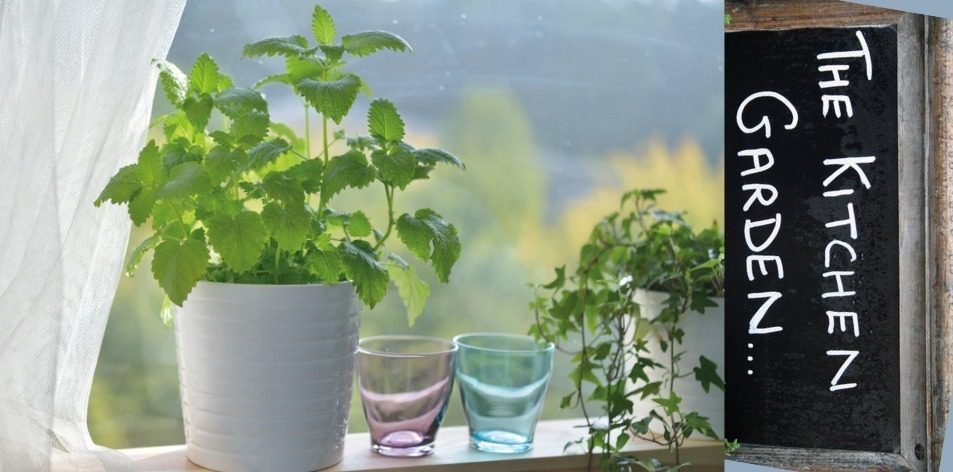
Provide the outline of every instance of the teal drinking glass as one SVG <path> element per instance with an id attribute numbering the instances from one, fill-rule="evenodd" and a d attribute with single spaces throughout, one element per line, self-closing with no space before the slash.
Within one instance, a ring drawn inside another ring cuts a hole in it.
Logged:
<path id="1" fill-rule="evenodd" d="M 535 428 L 540 415 L 552 370 L 553 354 L 554 347 L 552 343 L 539 343 L 531 337 L 505 334 L 480 333 L 459 335 L 452 340 L 458 345 L 456 373 L 469 429 L 471 446 L 482 451 L 502 453 L 517 453 L 532 449 Z"/>

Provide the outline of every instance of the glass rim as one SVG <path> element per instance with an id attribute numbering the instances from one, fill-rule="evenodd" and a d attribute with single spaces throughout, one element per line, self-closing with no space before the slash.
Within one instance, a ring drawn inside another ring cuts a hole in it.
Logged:
<path id="1" fill-rule="evenodd" d="M 451 354 L 459 350 L 459 346 L 452 341 L 441 338 L 432 336 L 412 335 L 378 335 L 359 339 L 358 344 L 357 352 L 373 356 L 397 358 L 421 358 L 446 354 Z M 433 341 L 447 345 L 446 349 L 407 353 L 381 351 L 381 350 L 367 348 L 362 344 L 368 341 L 384 341 L 382 340 L 405 341 Z"/>
<path id="2" fill-rule="evenodd" d="M 460 334 L 456 336 L 451 340 L 455 344 L 469 349 L 488 352 L 519 354 L 534 354 L 551 352 L 555 350 L 555 344 L 550 341 L 544 341 L 545 345 L 540 345 L 540 341 L 533 337 L 528 335 L 522 335 L 507 333 L 480 332 Z M 491 337 L 517 339 L 523 339 L 532 341 L 533 349 L 515 349 L 493 348 L 477 346 L 459 340 L 467 337 Z"/>

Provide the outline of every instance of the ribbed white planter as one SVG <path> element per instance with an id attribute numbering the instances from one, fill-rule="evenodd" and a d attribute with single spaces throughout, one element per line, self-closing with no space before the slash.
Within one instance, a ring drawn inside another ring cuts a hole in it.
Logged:
<path id="1" fill-rule="evenodd" d="M 686 351 L 678 367 L 682 373 L 691 373 L 702 355 L 716 363 L 719 375 L 724 379 L 724 298 L 714 298 L 717 306 L 706 309 L 704 313 L 691 312 L 682 317 L 681 326 L 685 333 L 680 350 Z M 682 397 L 681 410 L 686 411 L 695 411 L 708 418 L 714 430 L 720 437 L 724 437 L 724 392 L 713 385 L 707 394 L 693 375 L 675 381 L 675 391 Z M 660 314 L 669 295 L 668 293 L 638 289 L 634 293 L 634 301 L 639 304 L 642 317 L 646 319 L 652 319 Z M 663 353 L 655 336 L 650 333 L 648 345 L 652 358 L 661 363 L 667 362 L 668 353 Z M 653 408 L 659 406 L 648 400 L 636 401 L 635 411 L 641 416 L 646 415 Z M 649 371 L 650 381 L 662 381 L 660 373 Z"/>
<path id="2" fill-rule="evenodd" d="M 220 471 L 311 471 L 329 467 L 341 461 L 350 405 L 353 369 L 358 336 L 360 307 L 352 284 L 322 285 L 258 285 L 199 282 L 181 309 L 176 310 L 174 321 L 180 384 L 188 459 L 200 466 Z"/>

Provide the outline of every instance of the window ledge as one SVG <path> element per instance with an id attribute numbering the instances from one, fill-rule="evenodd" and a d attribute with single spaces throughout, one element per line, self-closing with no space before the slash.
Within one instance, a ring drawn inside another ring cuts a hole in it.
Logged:
<path id="1" fill-rule="evenodd" d="M 450 472 L 485 471 L 491 464 L 493 472 L 558 471 L 585 471 L 587 464 L 586 452 L 580 446 L 563 451 L 566 443 L 579 437 L 581 420 L 541 421 L 537 428 L 534 449 L 524 454 L 506 455 L 480 452 L 470 448 L 467 427 L 442 427 L 438 434 L 434 455 L 423 458 L 389 458 L 371 452 L 368 432 L 347 435 L 344 458 L 341 463 L 324 471 L 331 472 L 354 472 L 383 470 L 395 472 L 423 471 L 430 472 Z M 169 446 L 129 449 L 122 451 L 134 461 L 136 472 L 187 472 L 208 470 L 187 461 L 184 445 Z M 684 470 L 702 472 L 723 470 L 724 453 L 722 443 L 710 440 L 689 440 L 682 448 L 681 459 L 694 465 Z M 671 463 L 671 456 L 664 447 L 645 441 L 631 441 L 626 449 L 641 458 L 656 458 L 666 463 Z M 598 464 L 594 464 L 594 470 L 598 470 Z"/>

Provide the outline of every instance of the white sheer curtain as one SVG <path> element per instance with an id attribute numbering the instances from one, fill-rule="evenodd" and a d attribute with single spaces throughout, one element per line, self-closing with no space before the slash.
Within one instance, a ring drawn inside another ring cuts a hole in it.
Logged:
<path id="1" fill-rule="evenodd" d="M 91 471 L 130 469 L 130 463 L 122 455 L 96 447 L 90 439 L 86 423 L 88 398 L 105 325 L 116 286 L 129 230 L 128 219 L 122 208 L 109 205 L 96 209 L 92 203 L 107 180 L 121 166 L 134 160 L 145 139 L 157 77 L 150 60 L 166 56 L 186 0 L 0 0 L 0 472 L 58 469 Z"/>

